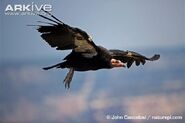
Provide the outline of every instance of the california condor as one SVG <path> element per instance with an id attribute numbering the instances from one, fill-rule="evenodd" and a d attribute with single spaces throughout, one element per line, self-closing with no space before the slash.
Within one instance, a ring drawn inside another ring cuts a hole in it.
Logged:
<path id="1" fill-rule="evenodd" d="M 116 67 L 125 67 L 130 68 L 134 61 L 136 65 L 137 66 L 141 64 L 144 65 L 146 61 L 147 60 L 152 61 L 160 59 L 160 55 L 156 54 L 153 57 L 149 58 L 132 51 L 125 51 L 113 49 L 114 50 L 109 50 L 101 46 L 96 45 L 93 41 L 91 37 L 84 31 L 78 28 L 69 26 L 58 19 L 50 13 L 46 11 L 44 12 L 47 13 L 47 16 L 41 15 L 39 13 L 39 16 L 45 19 L 51 21 L 49 22 L 41 22 L 46 24 L 44 25 L 35 25 L 39 27 L 38 28 L 37 30 L 41 33 L 41 37 L 52 47 L 54 47 L 58 50 L 72 50 L 72 52 L 64 58 L 62 62 L 55 65 L 43 68 L 45 70 L 47 70 L 53 68 L 62 68 L 60 69 L 68 68 L 69 70 L 68 74 L 67 75 L 64 80 L 65 88 L 70 88 L 70 84 L 74 73 L 74 71 L 86 71 L 91 70 L 106 69 L 110 69 Z"/>

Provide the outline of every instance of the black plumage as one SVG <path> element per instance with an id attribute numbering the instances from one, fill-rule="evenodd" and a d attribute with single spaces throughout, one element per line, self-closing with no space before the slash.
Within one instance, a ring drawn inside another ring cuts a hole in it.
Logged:
<path id="1" fill-rule="evenodd" d="M 135 62 L 136 66 L 140 65 L 140 64 L 144 65 L 146 61 L 146 60 L 153 61 L 159 59 L 160 55 L 155 55 L 151 58 L 148 58 L 135 52 L 130 51 L 112 50 L 108 50 L 105 48 L 101 46 L 97 46 L 93 41 L 91 37 L 84 31 L 78 28 L 72 27 L 64 23 L 55 17 L 50 13 L 46 11 L 45 11 L 50 17 L 39 15 L 41 17 L 52 22 L 53 23 L 43 22 L 47 24 L 48 25 L 38 25 L 38 29 L 37 30 L 41 33 L 41 37 L 52 47 L 54 47 L 58 50 L 72 50 L 72 52 L 64 58 L 62 62 L 52 66 L 43 68 L 45 70 L 47 70 L 55 67 L 56 68 L 67 68 L 70 70 L 69 71 L 65 79 L 64 78 L 65 87 L 69 88 L 74 72 L 75 71 L 86 71 L 91 70 L 106 69 L 110 69 L 114 67 L 125 67 L 124 63 L 125 64 L 127 64 L 127 68 L 131 68 L 129 67 Z"/>

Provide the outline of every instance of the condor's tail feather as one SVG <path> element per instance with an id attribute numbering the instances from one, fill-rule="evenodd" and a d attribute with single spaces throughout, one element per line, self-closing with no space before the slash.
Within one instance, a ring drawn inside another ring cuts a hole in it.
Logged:
<path id="1" fill-rule="evenodd" d="M 62 63 L 57 64 L 47 67 L 42 68 L 45 70 L 48 70 L 54 68 L 64 68 L 65 67 L 64 64 L 66 62 L 62 62 Z"/>

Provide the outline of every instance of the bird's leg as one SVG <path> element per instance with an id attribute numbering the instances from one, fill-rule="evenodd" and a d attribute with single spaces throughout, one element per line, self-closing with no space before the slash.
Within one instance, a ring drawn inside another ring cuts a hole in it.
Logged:
<path id="1" fill-rule="evenodd" d="M 66 76 L 63 82 L 64 82 L 65 86 L 65 88 L 69 89 L 70 88 L 70 84 L 72 80 L 74 72 L 74 68 L 70 68 L 69 71 Z"/>

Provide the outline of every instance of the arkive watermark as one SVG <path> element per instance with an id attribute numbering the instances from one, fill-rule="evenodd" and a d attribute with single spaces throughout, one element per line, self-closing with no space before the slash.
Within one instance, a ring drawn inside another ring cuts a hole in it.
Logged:
<path id="1" fill-rule="evenodd" d="M 6 15 L 33 15 L 40 14 L 44 14 L 42 10 L 50 12 L 52 11 L 52 5 L 48 3 L 44 4 L 39 4 L 32 2 L 29 4 L 8 4 L 5 6 L 4 13 Z"/>

